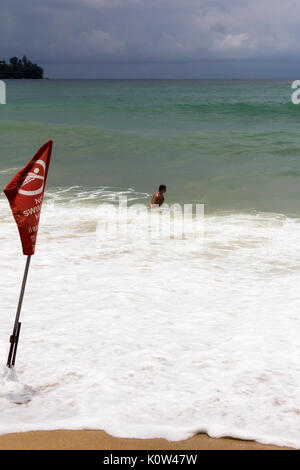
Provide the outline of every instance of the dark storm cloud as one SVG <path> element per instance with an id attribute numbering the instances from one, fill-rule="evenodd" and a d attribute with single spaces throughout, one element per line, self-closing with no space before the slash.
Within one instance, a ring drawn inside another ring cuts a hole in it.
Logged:
<path id="1" fill-rule="evenodd" d="M 107 62 L 118 63 L 131 62 L 135 63 L 148 62 L 189 62 L 205 59 L 248 59 L 264 57 L 297 57 L 299 53 L 299 42 L 300 36 L 298 25 L 300 17 L 300 4 L 293 0 L 201 0 L 25 0 L 1 0 L 0 32 L 1 56 L 6 57 L 26 54 L 35 60 L 45 63 L 96 63 Z"/>

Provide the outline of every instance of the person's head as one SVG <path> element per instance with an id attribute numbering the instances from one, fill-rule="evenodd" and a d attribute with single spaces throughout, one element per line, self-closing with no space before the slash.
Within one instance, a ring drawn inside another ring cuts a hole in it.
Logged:
<path id="1" fill-rule="evenodd" d="M 162 184 L 159 186 L 159 192 L 164 193 L 165 193 L 167 189 L 166 185 Z"/>

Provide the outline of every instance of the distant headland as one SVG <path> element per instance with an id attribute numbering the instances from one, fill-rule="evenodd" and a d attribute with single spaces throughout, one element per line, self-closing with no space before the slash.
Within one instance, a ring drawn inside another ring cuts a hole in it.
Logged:
<path id="1" fill-rule="evenodd" d="M 36 64 L 34 64 L 25 56 L 21 60 L 17 57 L 12 57 L 8 63 L 4 60 L 0 60 L 0 79 L 42 79 L 43 77 L 44 71 L 41 67 Z"/>

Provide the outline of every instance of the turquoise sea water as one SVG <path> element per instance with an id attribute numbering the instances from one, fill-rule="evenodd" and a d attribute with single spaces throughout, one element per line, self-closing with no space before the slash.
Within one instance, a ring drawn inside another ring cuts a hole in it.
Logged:
<path id="1" fill-rule="evenodd" d="M 0 186 L 4 186 L 7 181 L 6 169 L 22 166 L 45 140 L 53 136 L 55 143 L 52 166 L 47 187 L 64 186 L 131 188 L 139 192 L 153 193 L 160 182 L 168 185 L 167 202 L 203 202 L 206 212 L 224 211 L 269 211 L 290 214 L 300 214 L 300 107 L 291 103 L 291 82 L 268 80 L 243 81 L 235 80 L 60 80 L 24 81 L 7 81 L 7 104 L 0 107 Z"/>

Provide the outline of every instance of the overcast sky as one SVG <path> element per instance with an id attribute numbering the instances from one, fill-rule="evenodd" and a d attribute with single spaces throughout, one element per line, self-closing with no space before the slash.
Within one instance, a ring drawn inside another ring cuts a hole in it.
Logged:
<path id="1" fill-rule="evenodd" d="M 26 55 L 34 61 L 44 66 L 46 75 L 50 77 L 148 78 L 214 78 L 279 77 L 300 78 L 300 2 L 296 0 L 28 0 L 1 0 L 0 15 L 0 53 L 3 58 Z"/>

